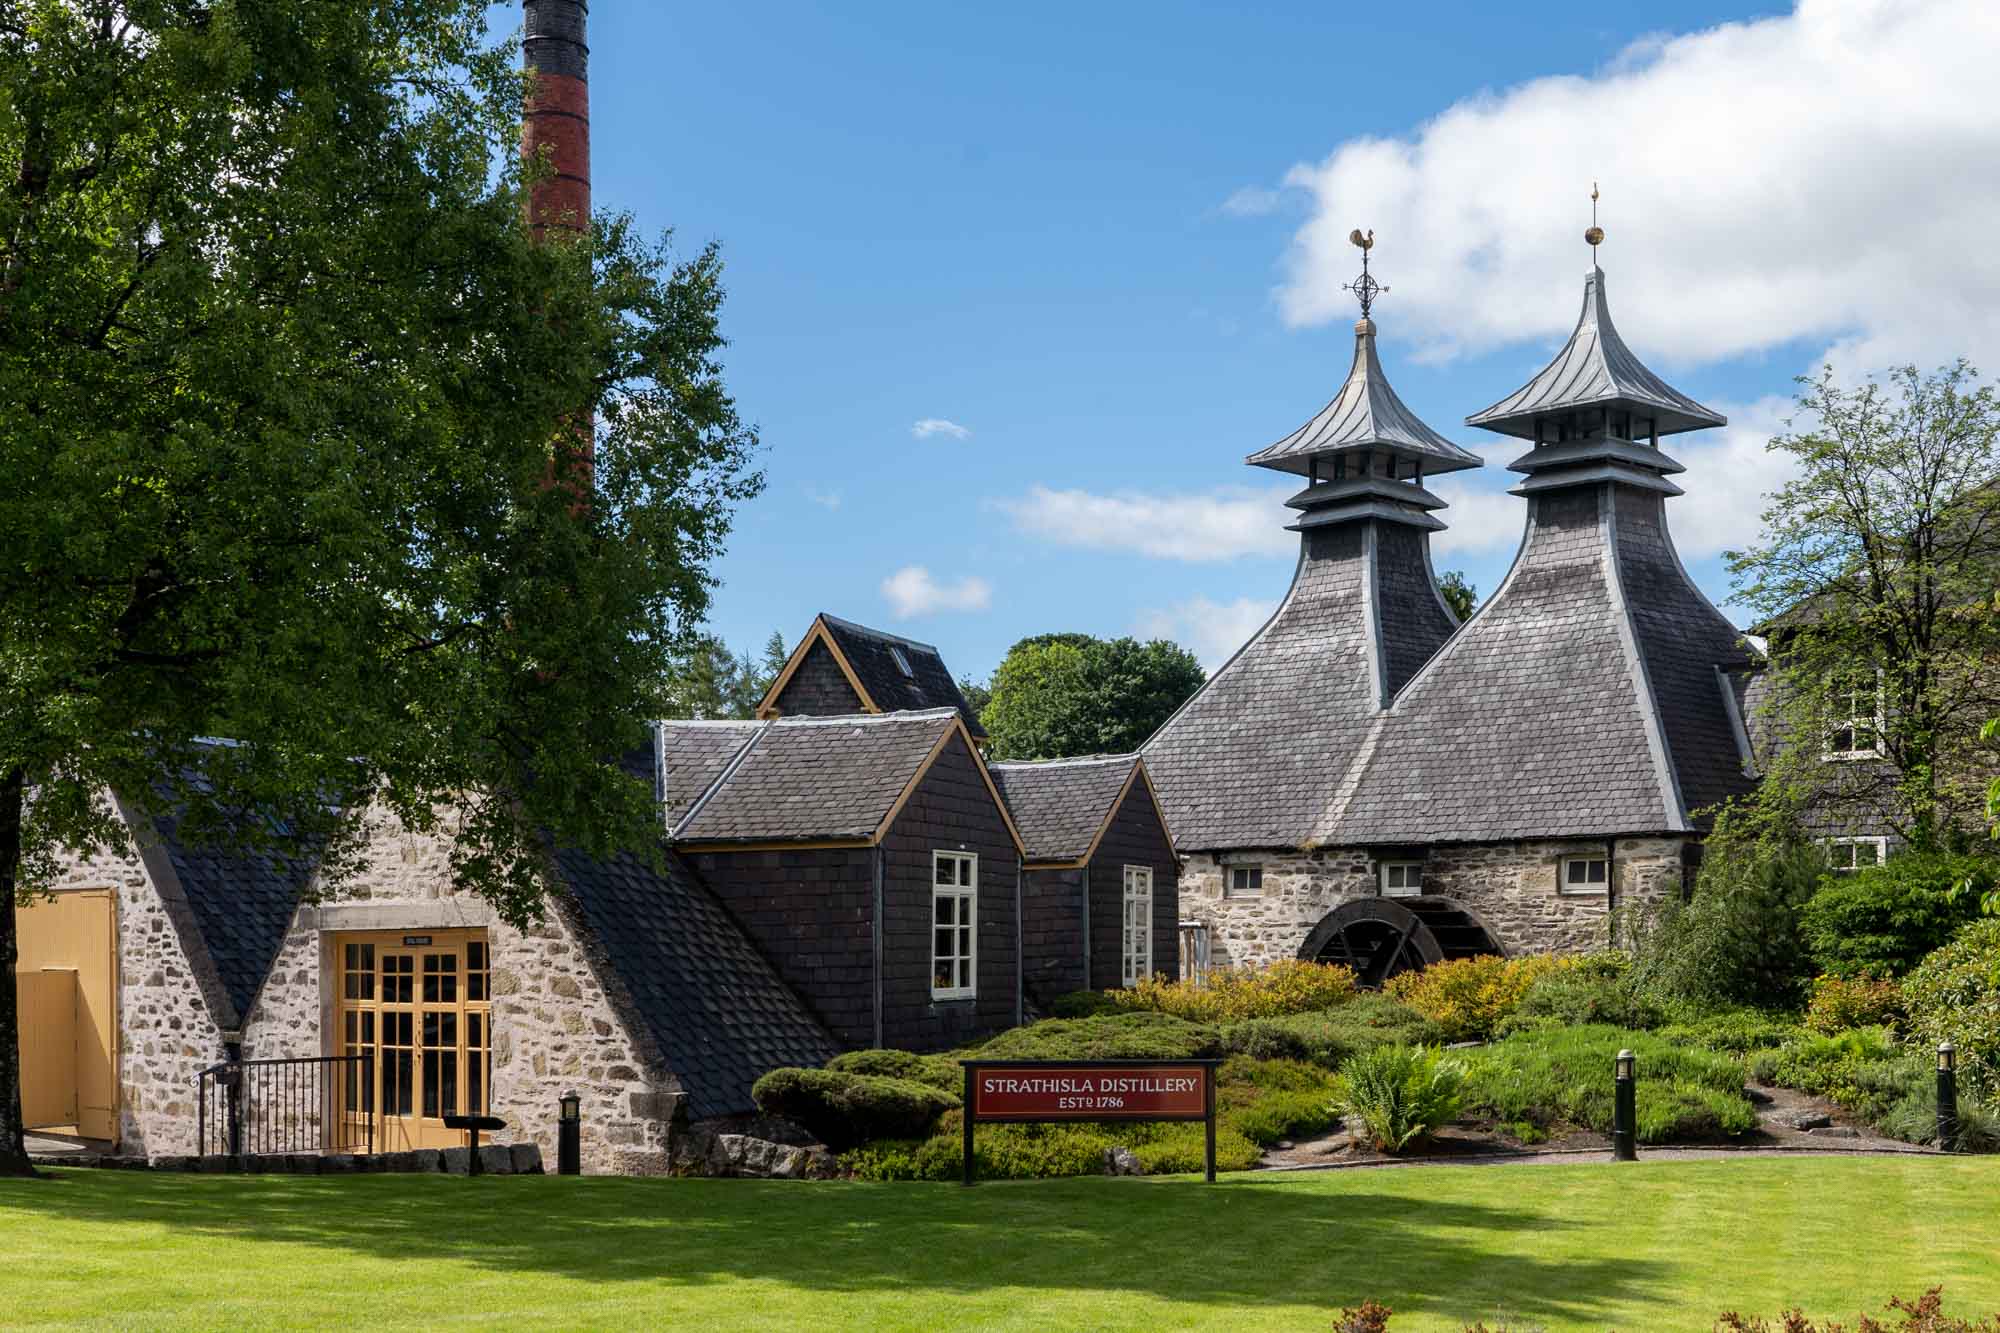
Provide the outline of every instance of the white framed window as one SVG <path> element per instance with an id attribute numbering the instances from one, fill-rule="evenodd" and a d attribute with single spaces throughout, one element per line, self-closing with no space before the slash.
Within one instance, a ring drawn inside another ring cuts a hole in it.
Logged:
<path id="1" fill-rule="evenodd" d="M 1261 896 L 1263 889 L 1263 869 L 1261 865 L 1250 864 L 1226 866 L 1225 896 L 1232 898 L 1252 897 Z"/>
<path id="2" fill-rule="evenodd" d="M 1123 870 L 1122 985 L 1132 988 L 1152 973 L 1153 870 L 1150 866 L 1125 865 Z"/>
<path id="3" fill-rule="evenodd" d="M 1587 896 L 1601 896 L 1607 894 L 1609 879 L 1609 858 L 1598 856 L 1565 857 L 1561 863 L 1559 875 L 1559 890 L 1564 895 Z"/>
<path id="4" fill-rule="evenodd" d="M 976 994 L 977 910 L 978 859 L 976 854 L 935 850 L 933 876 L 933 959 L 931 993 L 933 999 L 973 998 Z"/>
<path id="5" fill-rule="evenodd" d="M 1854 836 L 1830 838 L 1825 841 L 1830 868 L 1835 874 L 1848 874 L 1860 869 L 1880 865 L 1886 860 L 1887 836 Z"/>
<path id="6" fill-rule="evenodd" d="M 902 674 L 907 678 L 914 679 L 914 672 L 911 664 L 902 647 L 892 644 L 890 650 L 893 659 Z"/>
<path id="7" fill-rule="evenodd" d="M 1864 669 L 1835 678 L 1829 684 L 1829 721 L 1822 758 L 1828 761 L 1873 759 L 1883 757 L 1883 733 L 1886 728 L 1883 678 L 1880 669 L 1871 672 Z"/>
<path id="8" fill-rule="evenodd" d="M 1408 897 L 1420 896 L 1423 892 L 1423 863 L 1418 861 L 1381 862 L 1380 869 L 1380 885 L 1383 896 Z"/>

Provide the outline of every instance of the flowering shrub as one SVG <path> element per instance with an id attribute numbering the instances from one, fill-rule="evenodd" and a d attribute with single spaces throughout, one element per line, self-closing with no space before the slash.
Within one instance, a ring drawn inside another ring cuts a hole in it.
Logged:
<path id="1" fill-rule="evenodd" d="M 1384 990 L 1438 1025 L 1451 1040 L 1489 1039 L 1502 1020 L 1514 1013 L 1535 981 L 1575 965 L 1574 961 L 1549 955 L 1531 955 L 1512 959 L 1485 955 L 1437 963 L 1418 972 L 1405 972 L 1390 979 Z"/>
<path id="2" fill-rule="evenodd" d="M 1116 1009 L 1155 1011 L 1197 1022 L 1210 1023 L 1296 1014 L 1333 1008 L 1354 997 L 1357 989 L 1354 972 L 1345 966 L 1284 959 L 1263 968 L 1212 969 L 1204 983 L 1189 981 L 1170 982 L 1157 975 L 1147 977 L 1134 987 L 1106 993 Z"/>
<path id="3" fill-rule="evenodd" d="M 1850 980 L 1831 975 L 1822 975 L 1814 981 L 1804 1023 L 1813 1032 L 1830 1035 L 1859 1028 L 1896 1025 L 1902 1017 L 1901 989 L 1893 980 L 1864 978 Z"/>

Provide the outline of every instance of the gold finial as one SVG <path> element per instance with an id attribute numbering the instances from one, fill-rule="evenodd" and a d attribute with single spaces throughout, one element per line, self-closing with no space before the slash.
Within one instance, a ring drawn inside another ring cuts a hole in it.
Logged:
<path id="1" fill-rule="evenodd" d="M 1597 182 L 1593 181 L 1593 186 L 1590 197 L 1592 202 L 1592 224 L 1583 235 L 1593 252 L 1593 268 L 1596 264 L 1596 249 L 1603 242 L 1605 233 L 1597 223 L 1597 204 L 1600 197 Z"/>
<path id="2" fill-rule="evenodd" d="M 1349 241 L 1363 252 L 1363 270 L 1360 276 L 1351 283 L 1343 284 L 1342 290 L 1354 292 L 1360 300 L 1363 324 L 1368 323 L 1372 303 L 1377 295 L 1388 292 L 1389 288 L 1376 282 L 1369 273 L 1370 252 L 1375 244 L 1372 229 L 1365 234 L 1358 227 L 1350 232 Z"/>

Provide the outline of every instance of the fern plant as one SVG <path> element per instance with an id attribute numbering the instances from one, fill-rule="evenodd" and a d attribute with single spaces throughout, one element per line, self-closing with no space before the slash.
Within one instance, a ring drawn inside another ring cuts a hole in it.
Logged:
<path id="1" fill-rule="evenodd" d="M 1382 1046 L 1355 1057 L 1341 1070 L 1336 1107 L 1342 1114 L 1359 1119 L 1377 1151 L 1397 1153 L 1457 1118 L 1467 1077 L 1463 1065 L 1437 1048 Z"/>

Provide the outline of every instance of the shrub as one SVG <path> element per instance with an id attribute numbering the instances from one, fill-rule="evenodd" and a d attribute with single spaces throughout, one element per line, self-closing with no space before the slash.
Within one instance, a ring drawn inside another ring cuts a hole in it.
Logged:
<path id="1" fill-rule="evenodd" d="M 1363 994 L 1336 1009 L 1276 1018 L 1252 1019 L 1225 1025 L 1219 1035 L 1224 1052 L 1264 1060 L 1303 1060 L 1334 1070 L 1358 1053 L 1386 1044 L 1435 1044 L 1445 1039 L 1442 1030 L 1408 1006 L 1383 995 Z"/>
<path id="2" fill-rule="evenodd" d="M 959 1096 L 911 1080 L 829 1070 L 779 1068 L 762 1076 L 751 1089 L 753 1098 L 760 1111 L 794 1121 L 836 1151 L 873 1139 L 911 1137 L 924 1134 L 943 1111 L 959 1106 Z"/>
<path id="3" fill-rule="evenodd" d="M 1937 1111 L 1935 1077 L 1917 1078 L 1910 1089 L 1876 1122 L 1879 1129 L 1891 1137 L 1914 1144 L 1933 1145 L 1937 1142 Z M 1982 1153 L 2000 1152 L 2000 1114 L 1978 1100 L 1962 1095 L 1957 1106 L 1958 1120 L 1957 1146 L 1960 1151 Z M 1933 1072 L 1927 1067 L 1920 1072 L 1929 1076 Z"/>
<path id="4" fill-rule="evenodd" d="M 1798 1005 L 1812 970 L 1800 923 L 1800 911 L 1814 895 L 1826 870 L 1824 854 L 1782 816 L 1740 804 L 1725 808 L 1707 841 L 1694 895 L 1685 905 L 1673 900 L 1653 908 L 1651 918 L 1641 922 L 1633 975 L 1639 988 L 1658 1003 L 1705 1009 L 1746 1006 L 1788 1008 Z"/>
<path id="5" fill-rule="evenodd" d="M 1161 1012 L 1197 1022 L 1219 1022 L 1262 1017 L 1273 1017 L 1332 1008 L 1354 997 L 1356 990 L 1355 975 L 1348 967 L 1300 960 L 1281 960 L 1262 968 L 1225 968 L 1212 970 L 1203 982 L 1167 981 L 1156 974 L 1129 988 L 1107 992 L 1111 1005 L 1118 1009 Z"/>
<path id="6" fill-rule="evenodd" d="M 1983 857 L 1909 851 L 1880 865 L 1825 879 L 1801 911 L 1801 928 L 1818 968 L 1840 978 L 1901 975 L 1946 942 L 1977 913 L 1977 897 L 1995 886 L 1994 861 Z M 1960 884 L 1971 887 L 1970 894 L 1954 893 Z"/>
<path id="7" fill-rule="evenodd" d="M 1983 920 L 1965 928 L 1953 941 L 1929 955 L 1904 979 L 1902 990 L 1909 1031 L 1929 1047 L 1948 1039 L 1958 1048 L 1961 1081 L 1988 1095 L 2000 1093 L 2000 920 Z"/>
<path id="8" fill-rule="evenodd" d="M 1892 1298 L 1886 1310 L 1902 1317 L 1893 1324 L 1881 1322 L 1864 1315 L 1860 1317 L 1854 1333 L 2000 1333 L 2000 1315 L 1974 1322 L 1945 1315 L 1942 1310 L 1941 1287 L 1932 1287 L 1914 1303 Z M 1797 1308 L 1780 1315 L 1776 1326 L 1760 1317 L 1746 1317 L 1735 1311 L 1724 1312 L 1713 1326 L 1721 1333 L 1845 1333 L 1846 1326 L 1838 1323 L 1814 1324 Z"/>
<path id="9" fill-rule="evenodd" d="M 1893 980 L 1862 977 L 1851 981 L 1831 974 L 1815 979 L 1805 1015 L 1805 1026 L 1819 1034 L 1834 1034 L 1858 1028 L 1894 1025 L 1903 1014 L 1900 989 Z"/>
<path id="10" fill-rule="evenodd" d="M 938 1088 L 953 1095 L 955 1105 L 963 1089 L 963 1071 L 956 1058 L 939 1055 L 925 1055 L 894 1049 L 870 1049 L 844 1053 L 829 1060 L 825 1068 L 836 1071 L 908 1080 Z"/>
<path id="11" fill-rule="evenodd" d="M 1673 1023 L 1659 1029 L 1656 1035 L 1670 1043 L 1739 1055 L 1778 1048 L 1805 1035 L 1806 1030 L 1790 1018 L 1753 1009 L 1737 1009 L 1710 1014 L 1687 1022 Z"/>
<path id="12" fill-rule="evenodd" d="M 975 1136 L 975 1166 L 982 1179 L 1028 1179 L 1102 1174 L 1106 1151 L 1120 1145 L 1131 1149 L 1148 1175 L 1200 1171 L 1204 1163 L 1204 1127 L 1198 1124 L 1134 1122 L 1116 1125 L 1092 1123 L 980 1125 Z M 940 1120 L 937 1132 L 928 1139 L 883 1140 L 852 1148 L 839 1156 L 841 1166 L 861 1179 L 887 1181 L 956 1181 L 962 1172 L 962 1113 L 952 1110 Z M 1262 1151 L 1236 1130 L 1217 1126 L 1217 1169 L 1237 1172 L 1255 1165 Z"/>
<path id="13" fill-rule="evenodd" d="M 1343 1113 L 1360 1119 L 1377 1150 L 1395 1154 L 1456 1118 L 1465 1089 L 1464 1065 L 1435 1048 L 1382 1046 L 1351 1059 L 1340 1074 L 1338 1105 Z"/>
<path id="14" fill-rule="evenodd" d="M 1613 1118 L 1613 1058 L 1621 1048 L 1630 1047 L 1638 1058 L 1637 1133 L 1643 1143 L 1735 1137 L 1756 1128 L 1756 1112 L 1744 1095 L 1742 1070 L 1731 1057 L 1655 1037 L 1604 1026 L 1569 1028 L 1540 1028 L 1512 1035 L 1485 1049 L 1467 1053 L 1467 1108 L 1505 1123 L 1524 1123 L 1542 1131 L 1568 1124 L 1608 1133 Z"/>
<path id="15" fill-rule="evenodd" d="M 1653 1028 L 1665 1020 L 1661 1008 L 1641 992 L 1632 978 L 1630 956 L 1621 952 L 1608 952 L 1579 958 L 1532 981 L 1514 1011 L 1496 1026 L 1497 1035 L 1547 1021 L 1566 1026 L 1600 1023 L 1629 1028 Z"/>
<path id="16" fill-rule="evenodd" d="M 1537 981 L 1572 964 L 1547 954 L 1508 959 L 1489 954 L 1437 963 L 1418 972 L 1406 972 L 1389 979 L 1386 991 L 1438 1025 L 1451 1041 L 1490 1038 L 1500 1022 L 1514 1012 L 1529 988 Z"/>
<path id="17" fill-rule="evenodd" d="M 1049 1014 L 1055 1018 L 1084 1018 L 1105 1014 L 1119 1012 L 1119 1007 L 1113 997 L 1113 992 L 1094 990 L 1082 990 L 1062 994 L 1050 1005 Z"/>
<path id="18" fill-rule="evenodd" d="M 1315 1135 L 1333 1127 L 1336 1118 L 1331 1103 L 1336 1091 L 1332 1076 L 1322 1067 L 1293 1060 L 1258 1061 L 1238 1056 L 1225 1061 L 1217 1073 L 1217 1109 L 1219 1125 L 1231 1128 L 1258 1146 L 1268 1146 L 1281 1140 Z"/>
<path id="19" fill-rule="evenodd" d="M 1078 1019 L 1052 1019 L 1004 1032 L 976 1050 L 978 1056 L 991 1059 L 1184 1059 L 1221 1055 L 1218 1030 L 1166 1014 L 1147 1012 L 1130 1012 Z"/>

